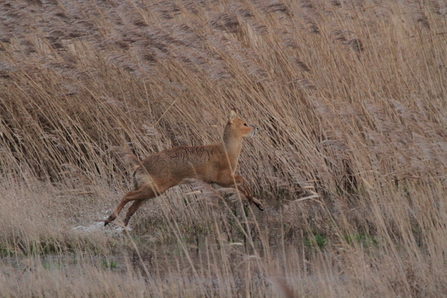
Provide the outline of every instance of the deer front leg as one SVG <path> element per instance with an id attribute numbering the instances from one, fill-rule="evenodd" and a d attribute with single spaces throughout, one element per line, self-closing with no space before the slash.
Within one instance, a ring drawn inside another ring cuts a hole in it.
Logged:
<path id="1" fill-rule="evenodd" d="M 249 187 L 248 188 L 248 184 L 245 179 L 241 176 L 237 175 L 233 175 L 234 178 L 237 184 L 237 189 L 243 193 L 251 203 L 253 203 L 259 210 L 264 211 L 262 204 L 259 200 L 254 197 Z"/>
<path id="2" fill-rule="evenodd" d="M 259 210 L 264 211 L 262 204 L 258 199 L 254 198 L 246 180 L 241 176 L 227 172 L 226 175 L 222 175 L 219 180 L 220 181 L 216 181 L 216 183 L 224 187 L 235 186 L 238 190 L 244 194 L 244 195 L 248 200 L 250 202 L 256 205 Z"/>

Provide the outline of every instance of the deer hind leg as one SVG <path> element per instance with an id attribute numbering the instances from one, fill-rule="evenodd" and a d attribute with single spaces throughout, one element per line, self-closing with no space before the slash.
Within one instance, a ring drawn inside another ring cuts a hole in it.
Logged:
<path id="1" fill-rule="evenodd" d="M 126 204 L 132 201 L 135 201 L 128 210 L 125 221 L 125 226 L 129 222 L 130 218 L 145 201 L 149 199 L 157 196 L 157 193 L 153 189 L 153 187 L 149 186 L 144 186 L 139 189 L 135 191 L 131 191 L 126 194 L 122 199 L 114 211 L 104 222 L 105 226 L 111 222 L 116 219 L 119 214 Z"/>
<path id="2" fill-rule="evenodd" d="M 124 225 L 127 226 L 130 220 L 130 219 L 133 215 L 143 204 L 143 203 L 147 201 L 147 199 L 143 199 L 145 200 L 138 200 L 133 202 L 132 204 L 129 208 L 126 214 L 124 221 Z"/>

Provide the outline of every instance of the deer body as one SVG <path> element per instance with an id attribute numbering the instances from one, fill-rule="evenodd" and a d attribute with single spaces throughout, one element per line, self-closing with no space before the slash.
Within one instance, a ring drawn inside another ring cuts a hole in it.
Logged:
<path id="1" fill-rule="evenodd" d="M 249 125 L 237 115 L 235 111 L 231 111 L 224 133 L 223 139 L 221 143 L 199 146 L 181 146 L 159 152 L 150 156 L 138 164 L 134 172 L 134 191 L 127 192 L 113 213 L 105 221 L 105 226 L 115 219 L 126 204 L 134 200 L 125 217 L 124 223 L 126 226 L 132 216 L 144 202 L 161 194 L 171 187 L 182 183 L 187 179 L 198 179 L 208 183 L 214 183 L 224 187 L 234 186 L 245 195 L 249 202 L 253 203 L 262 211 L 262 204 L 252 194 L 244 178 L 234 173 L 236 169 L 242 145 L 242 138 L 255 135 L 258 127 Z"/>

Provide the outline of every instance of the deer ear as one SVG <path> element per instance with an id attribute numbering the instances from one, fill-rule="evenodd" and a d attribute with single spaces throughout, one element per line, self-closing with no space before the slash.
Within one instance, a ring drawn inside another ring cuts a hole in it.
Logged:
<path id="1" fill-rule="evenodd" d="M 229 119 L 229 123 L 233 123 L 236 119 L 238 116 L 235 110 L 231 110 L 230 112 Z"/>

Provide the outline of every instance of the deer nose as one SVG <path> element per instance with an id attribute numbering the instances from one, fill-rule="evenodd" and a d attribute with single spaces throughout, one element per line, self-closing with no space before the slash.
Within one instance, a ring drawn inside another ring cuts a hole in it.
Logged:
<path id="1" fill-rule="evenodd" d="M 253 129 L 250 135 L 251 136 L 257 135 L 256 134 L 258 131 L 258 127 L 253 125 L 251 125 Z"/>

